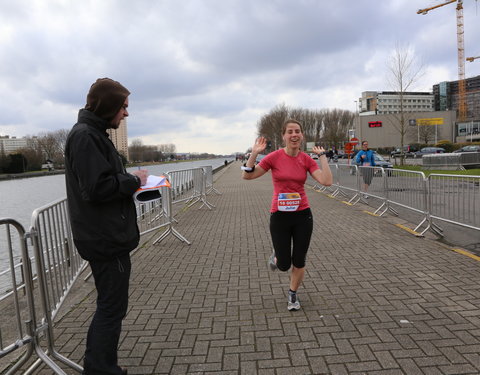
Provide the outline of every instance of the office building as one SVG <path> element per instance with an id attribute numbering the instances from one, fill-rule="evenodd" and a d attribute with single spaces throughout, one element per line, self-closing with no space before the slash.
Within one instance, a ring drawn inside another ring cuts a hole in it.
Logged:
<path id="1" fill-rule="evenodd" d="M 465 96 L 467 111 L 465 121 L 457 124 L 455 132 L 457 138 L 457 142 L 480 141 L 480 75 L 465 79 L 466 89 Z M 456 113 L 458 109 L 459 96 L 458 94 L 459 86 L 458 81 L 442 82 L 433 86 L 434 102 L 434 108 L 438 111 L 453 111 Z"/>
<path id="2" fill-rule="evenodd" d="M 373 91 L 367 91 L 362 93 L 362 97 L 359 100 L 359 112 L 360 116 L 373 115 L 378 114 L 376 115 L 399 113 L 401 109 L 401 97 L 398 92 L 386 91 L 379 92 Z M 434 95 L 429 92 L 403 92 L 403 112 L 425 112 L 434 111 Z"/>
<path id="3" fill-rule="evenodd" d="M 441 140 L 447 140 L 451 142 L 456 142 L 455 137 L 455 112 L 449 111 L 427 112 L 416 112 L 404 113 L 405 118 L 405 122 L 403 126 L 404 136 L 404 145 L 415 143 L 425 143 L 425 138 L 428 138 L 428 144 L 434 144 Z M 370 148 L 387 147 L 399 147 L 401 143 L 401 133 L 402 127 L 399 122 L 400 114 L 383 114 L 381 115 L 367 115 L 357 117 L 355 123 L 355 136 L 361 140 L 368 140 Z"/>

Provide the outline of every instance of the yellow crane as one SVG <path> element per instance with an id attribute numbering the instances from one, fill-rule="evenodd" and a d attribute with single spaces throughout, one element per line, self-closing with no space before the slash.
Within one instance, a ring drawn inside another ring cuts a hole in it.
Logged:
<path id="1" fill-rule="evenodd" d="M 472 62 L 476 59 L 480 58 L 480 56 L 475 56 L 477 57 L 468 57 L 467 56 L 466 61 Z"/>
<path id="2" fill-rule="evenodd" d="M 417 10 L 417 14 L 421 14 L 426 15 L 429 11 L 452 3 L 457 2 L 456 12 L 457 26 L 457 39 L 458 61 L 458 110 L 457 121 L 462 122 L 466 120 L 467 114 L 466 92 L 465 71 L 464 39 L 464 29 L 463 6 L 463 0 L 450 0 L 429 8 Z"/>

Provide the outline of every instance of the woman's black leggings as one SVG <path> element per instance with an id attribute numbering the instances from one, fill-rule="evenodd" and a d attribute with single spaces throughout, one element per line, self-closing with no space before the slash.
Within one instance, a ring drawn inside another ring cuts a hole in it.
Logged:
<path id="1" fill-rule="evenodd" d="M 270 223 L 270 230 L 274 249 L 277 260 L 277 268 L 282 271 L 287 271 L 292 265 L 297 268 L 301 268 L 305 267 L 306 256 L 310 242 L 313 228 L 313 219 L 311 210 L 309 208 L 301 211 L 291 212 L 284 212 L 278 211 L 271 214 Z"/>

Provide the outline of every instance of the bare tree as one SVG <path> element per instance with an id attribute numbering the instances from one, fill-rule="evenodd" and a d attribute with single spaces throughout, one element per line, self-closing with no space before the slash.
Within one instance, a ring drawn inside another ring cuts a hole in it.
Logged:
<path id="1" fill-rule="evenodd" d="M 0 142 L 0 173 L 1 173 L 6 170 L 7 166 L 8 168 L 9 161 L 4 149 L 4 145 L 3 142 Z"/>
<path id="2" fill-rule="evenodd" d="M 129 147 L 129 156 L 132 162 L 133 161 L 143 161 L 144 159 L 144 149 L 143 142 L 139 139 L 133 139 Z"/>
<path id="3" fill-rule="evenodd" d="M 330 148 L 334 147 L 338 149 L 340 145 L 344 142 L 348 140 L 348 129 L 351 128 L 354 118 L 355 114 L 348 110 L 336 109 L 331 110 L 326 110 L 324 116 L 324 131 L 322 139 L 325 144 L 324 146 Z"/>
<path id="4" fill-rule="evenodd" d="M 417 125 L 417 127 L 414 127 L 416 128 L 411 130 L 417 130 L 416 135 L 421 143 L 427 144 L 431 141 L 434 141 L 435 137 L 435 125 Z"/>
<path id="5" fill-rule="evenodd" d="M 319 144 L 321 136 L 324 130 L 324 120 L 326 112 L 325 110 L 318 110 L 320 111 L 315 111 L 314 116 L 315 118 L 314 125 L 311 130 L 314 134 L 314 136 L 313 141 Z"/>
<path id="6" fill-rule="evenodd" d="M 173 144 L 162 144 L 158 145 L 158 150 L 165 154 L 171 154 L 176 153 L 176 146 Z"/>
<path id="7" fill-rule="evenodd" d="M 65 154 L 65 150 L 66 142 L 68 137 L 69 131 L 68 129 L 61 129 L 53 132 L 53 136 L 56 140 L 57 148 L 57 154 L 62 156 L 63 158 Z"/>
<path id="8" fill-rule="evenodd" d="M 408 47 L 402 47 L 397 43 L 395 50 L 388 63 L 389 74 L 387 79 L 390 86 L 399 96 L 399 109 L 398 113 L 393 114 L 393 120 L 391 120 L 394 127 L 400 134 L 400 149 L 403 150 L 405 142 L 405 136 L 408 130 L 408 121 L 405 112 L 405 93 L 413 87 L 423 74 L 424 71 L 423 66 L 418 64 L 412 50 Z M 401 163 L 402 165 L 404 161 L 404 157 L 402 154 Z"/>
<path id="9" fill-rule="evenodd" d="M 281 128 L 285 120 L 289 118 L 295 119 L 301 122 L 304 128 L 305 142 L 323 143 L 324 146 L 334 147 L 339 148 L 342 142 L 346 141 L 348 137 L 348 130 L 351 126 L 355 114 L 351 111 L 338 109 L 330 110 L 314 110 L 299 108 L 290 108 L 282 104 L 276 106 L 267 114 L 263 116 L 258 123 L 258 134 L 267 138 L 271 143 L 271 150 L 276 150 L 282 146 L 282 139 Z"/>
<path id="10" fill-rule="evenodd" d="M 36 138 L 36 143 L 42 152 L 45 158 L 46 159 L 53 160 L 57 149 L 56 140 L 52 133 L 40 133 Z"/>
<path id="11" fill-rule="evenodd" d="M 284 104 L 276 105 L 268 114 L 262 116 L 257 125 L 258 129 L 258 135 L 264 136 L 270 142 L 272 151 L 282 147 L 283 141 L 281 133 L 281 129 L 283 124 L 288 117 L 291 110 Z"/>
<path id="12" fill-rule="evenodd" d="M 36 137 L 31 137 L 31 143 L 34 148 L 37 147 L 41 150 L 45 158 L 56 162 L 62 164 L 63 164 L 64 154 L 66 142 L 68 136 L 69 130 L 64 129 L 54 131 L 40 134 Z"/>
<path id="13" fill-rule="evenodd" d="M 27 147 L 16 150 L 16 153 L 21 155 L 24 160 L 25 165 L 22 171 L 31 171 L 40 170 L 42 165 L 45 161 L 45 156 L 40 147 L 36 146 L 30 142 Z"/>

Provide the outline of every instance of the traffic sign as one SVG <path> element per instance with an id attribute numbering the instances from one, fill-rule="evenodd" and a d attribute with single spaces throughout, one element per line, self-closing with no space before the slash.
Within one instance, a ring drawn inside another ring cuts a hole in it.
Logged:
<path id="1" fill-rule="evenodd" d="M 344 145 L 344 149 L 345 153 L 350 154 L 354 153 L 353 152 L 354 146 L 354 144 L 350 142 Z"/>
<path id="2" fill-rule="evenodd" d="M 354 145 L 360 144 L 358 143 L 360 142 L 358 138 L 354 137 L 350 139 L 350 143 L 352 143 Z"/>

